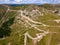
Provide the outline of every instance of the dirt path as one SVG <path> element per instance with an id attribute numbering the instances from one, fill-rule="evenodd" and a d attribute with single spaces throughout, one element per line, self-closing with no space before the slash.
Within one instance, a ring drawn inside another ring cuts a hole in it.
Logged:
<path id="1" fill-rule="evenodd" d="M 25 18 L 27 23 L 32 27 L 39 31 L 41 31 L 45 33 L 36 34 L 37 37 L 33 38 L 27 31 L 24 35 L 25 36 L 24 41 L 24 45 L 26 45 L 27 41 L 27 36 L 31 39 L 33 40 L 34 44 L 36 44 L 36 42 L 41 40 L 42 38 L 48 34 L 49 34 L 49 32 L 44 30 L 42 30 L 38 28 L 34 25 L 35 24 L 39 24 L 45 26 L 49 26 L 40 22 L 34 21 L 28 17 L 23 14 L 25 12 L 21 11 L 20 10 L 21 14 L 21 17 Z M 30 24 L 29 21 L 33 23 L 35 23 L 33 24 Z M 51 32 L 50 31 L 50 33 L 51 33 Z"/>
<path id="2" fill-rule="evenodd" d="M 11 45 L 11 42 L 9 42 L 8 45 Z"/>
<path id="3" fill-rule="evenodd" d="M 2 24 L 0 26 L 4 23 L 7 12 L 8 14 L 9 8 L 9 7 L 4 5 L 3 6 L 7 8 L 6 12 L 2 18 L 0 22 L 2 22 Z"/>
<path id="4" fill-rule="evenodd" d="M 34 38 L 32 36 L 31 37 L 27 31 L 24 35 L 25 36 L 24 41 L 24 45 L 26 45 L 27 41 L 26 43 L 27 39 L 27 36 L 31 39 L 33 40 L 34 44 L 36 44 L 36 42 L 41 40 L 43 37 L 43 36 L 47 36 L 45 35 L 49 33 L 50 32 L 47 32 L 36 27 L 37 26 L 32 25 L 28 22 L 29 21 L 36 24 L 37 23 L 38 24 L 42 24 L 43 26 L 47 26 L 46 25 L 40 22 L 33 21 L 33 20 L 28 17 L 23 15 L 23 14 L 25 12 L 21 11 L 21 16 L 26 19 L 27 23 L 30 25 L 31 25 L 31 27 L 35 28 L 36 30 L 44 32 L 45 33 L 39 33 L 42 35 L 36 34 L 38 36 Z"/>

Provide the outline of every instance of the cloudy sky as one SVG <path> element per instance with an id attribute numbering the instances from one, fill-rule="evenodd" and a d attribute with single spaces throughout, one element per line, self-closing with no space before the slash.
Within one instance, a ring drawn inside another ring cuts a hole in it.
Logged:
<path id="1" fill-rule="evenodd" d="M 0 0 L 0 4 L 26 4 L 30 3 L 39 4 L 49 3 L 53 4 L 60 3 L 60 0 Z"/>

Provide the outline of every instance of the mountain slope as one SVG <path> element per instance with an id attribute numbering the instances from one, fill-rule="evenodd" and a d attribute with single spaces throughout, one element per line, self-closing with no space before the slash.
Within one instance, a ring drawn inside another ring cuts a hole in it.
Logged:
<path id="1" fill-rule="evenodd" d="M 14 6 L 8 5 L 0 5 L 0 7 L 1 8 L 0 11 L 5 13 L 0 13 L 0 18 L 1 16 L 0 23 L 0 45 L 59 45 L 60 43 L 60 35 L 59 37 L 60 33 L 60 16 L 59 12 L 60 10 L 59 5 L 55 5 L 57 6 L 53 5 L 55 6 L 49 4 L 41 5 L 35 5 L 31 4 L 33 5 L 22 5 L 18 6 L 20 5 Z M 3 6 L 2 8 L 1 6 Z"/>

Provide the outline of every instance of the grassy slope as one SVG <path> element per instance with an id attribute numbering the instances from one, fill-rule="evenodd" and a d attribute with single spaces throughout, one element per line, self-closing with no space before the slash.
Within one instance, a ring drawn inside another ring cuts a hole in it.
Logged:
<path id="1" fill-rule="evenodd" d="M 24 39 L 23 41 L 24 38 L 24 35 L 23 35 L 27 30 L 30 34 L 31 35 L 35 37 L 34 34 L 39 33 L 39 32 L 32 28 L 27 28 L 21 24 L 19 24 L 16 22 L 14 22 L 13 25 L 10 26 L 11 30 L 11 32 L 10 36 L 5 39 L 1 40 L 0 41 L 0 45 L 8 45 L 9 41 L 11 44 L 12 45 L 23 45 L 24 43 L 23 44 Z M 59 16 L 55 14 L 53 14 L 49 12 L 48 13 L 46 12 L 45 11 L 44 16 L 37 16 L 31 19 L 41 22 L 40 21 L 46 24 L 51 25 L 60 25 L 60 23 L 58 24 L 56 24 L 56 23 L 52 21 L 47 21 L 49 20 L 60 19 L 60 16 Z M 60 38 L 59 34 L 55 34 L 51 35 L 49 34 L 41 40 L 37 45 L 48 45 L 47 42 L 51 44 L 49 45 L 58 45 L 60 42 Z M 39 26 L 40 29 L 45 29 L 45 30 L 49 29 L 49 31 L 56 32 L 54 31 L 59 32 L 60 32 L 60 28 L 53 27 L 55 28 L 51 27 L 47 27 Z M 32 6 L 28 6 L 28 9 L 27 7 L 27 6 L 22 6 L 22 8 L 19 6 L 14 7 L 16 6 L 10 8 L 14 10 L 19 10 L 20 8 L 22 9 L 26 9 L 29 10 L 27 9 L 31 10 L 36 8 L 29 8 Z M 15 16 L 16 12 L 9 12 L 5 15 L 7 15 L 7 19 L 10 19 Z M 33 45 L 31 42 L 30 38 L 27 42 L 29 43 L 26 45 Z M 52 42 L 49 42 L 50 36 L 52 36 L 51 41 Z M 44 8 L 46 9 L 45 6 Z M 33 5 L 32 7 L 34 7 Z M 39 8 L 38 7 L 38 9 L 39 9 Z M 1 10 L 1 9 L 0 8 L 0 10 Z M 1 14 L 2 14 L 2 13 L 1 12 Z M 52 23 L 51 24 L 51 22 L 52 22 Z M 35 31 L 34 32 L 34 30 L 35 30 Z M 20 36 L 21 35 L 23 36 Z"/>

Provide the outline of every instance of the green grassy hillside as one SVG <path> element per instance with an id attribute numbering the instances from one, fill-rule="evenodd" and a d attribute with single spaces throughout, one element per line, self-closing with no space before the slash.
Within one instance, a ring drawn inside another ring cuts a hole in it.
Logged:
<path id="1" fill-rule="evenodd" d="M 34 38 L 37 37 L 37 34 L 42 33 L 44 33 L 44 31 L 48 31 L 49 33 L 45 35 L 47 36 L 44 35 L 41 40 L 37 41 L 35 45 L 60 45 L 60 35 L 59 37 L 60 33 L 60 15 L 58 15 L 59 11 L 60 11 L 60 5 L 52 5 L 48 4 L 40 5 L 35 5 L 31 4 L 33 5 L 18 5 L 14 6 L 8 5 L 0 5 L 0 45 L 25 45 L 24 41 L 25 37 L 24 35 L 26 35 L 24 34 L 28 32 L 29 35 Z M 27 36 L 26 45 L 34 45 L 33 39 L 32 39 Z M 55 13 L 55 9 L 56 11 L 57 9 L 58 13 Z M 52 12 L 53 10 L 54 12 Z M 42 31 L 39 31 L 40 30 Z"/>

